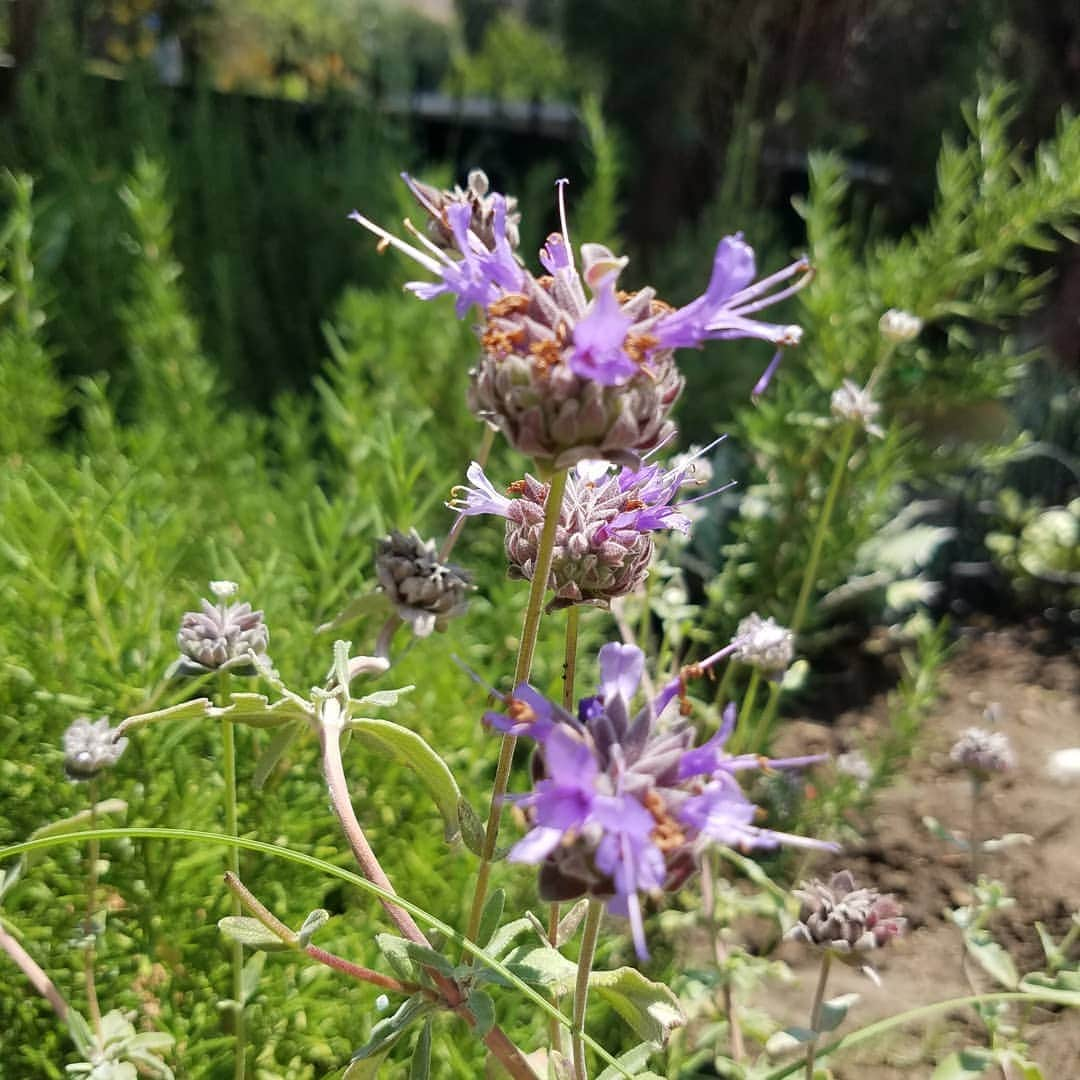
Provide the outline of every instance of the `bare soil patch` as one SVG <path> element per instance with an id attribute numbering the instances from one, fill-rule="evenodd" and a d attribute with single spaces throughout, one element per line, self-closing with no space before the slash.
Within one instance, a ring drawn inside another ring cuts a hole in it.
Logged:
<path id="1" fill-rule="evenodd" d="M 950 767 L 948 750 L 963 728 L 982 724 L 983 709 L 995 702 L 1018 759 L 1015 771 L 988 784 L 979 808 L 979 831 L 983 839 L 1010 833 L 1028 834 L 1033 841 L 984 856 L 982 871 L 1004 883 L 1017 904 L 992 925 L 997 940 L 1010 951 L 1021 973 L 1042 968 L 1043 955 L 1034 925 L 1037 920 L 1059 939 L 1080 904 L 1080 781 L 1065 786 L 1047 776 L 1047 761 L 1053 751 L 1080 744 L 1080 666 L 1075 655 L 1042 655 L 1037 643 L 1019 631 L 974 633 L 948 664 L 942 700 L 925 724 L 918 752 L 905 775 L 880 797 L 869 820 L 858 823 L 864 840 L 833 859 L 819 863 L 812 872 L 823 877 L 846 865 L 860 881 L 894 894 L 905 907 L 910 933 L 875 956 L 883 984 L 879 989 L 858 972 L 834 965 L 828 996 L 855 991 L 863 996 L 841 1031 L 924 1004 L 1000 988 L 974 964 L 963 964 L 959 933 L 943 912 L 971 899 L 968 855 L 929 833 L 922 820 L 927 815 L 965 836 L 972 820 L 969 780 Z M 936 1062 L 953 1049 L 983 1041 L 981 1025 L 971 1010 L 957 1010 L 859 1049 L 831 1063 L 839 1080 L 929 1077 Z M 1023 1035 L 1048 1078 L 1080 1080 L 1080 1014 L 1036 1008 L 1026 1018 Z M 783 744 L 812 742 L 840 753 L 881 731 L 888 717 L 883 695 L 865 707 L 842 714 L 833 725 L 797 720 L 784 734 Z M 782 1022 L 805 1025 L 818 969 L 816 959 L 800 948 L 784 944 L 780 953 L 798 977 L 795 985 L 769 988 L 768 1010 Z"/>

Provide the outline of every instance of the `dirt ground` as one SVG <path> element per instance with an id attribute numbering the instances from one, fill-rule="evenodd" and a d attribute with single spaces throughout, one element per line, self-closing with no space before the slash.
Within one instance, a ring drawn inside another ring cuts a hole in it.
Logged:
<path id="1" fill-rule="evenodd" d="M 983 856 L 982 872 L 1002 881 L 1017 904 L 991 925 L 997 940 L 1008 949 L 1021 973 L 1042 969 L 1043 955 L 1033 923 L 1040 921 L 1057 940 L 1067 931 L 1072 912 L 1080 909 L 1080 779 L 1066 785 L 1047 777 L 1047 760 L 1052 751 L 1080 745 L 1080 665 L 1076 656 L 1040 654 L 1038 640 L 1021 631 L 972 633 L 948 664 L 940 703 L 925 723 L 917 754 L 906 775 L 880 797 L 869 820 L 862 823 L 863 841 L 813 869 L 821 878 L 842 867 L 851 868 L 858 881 L 895 894 L 909 920 L 909 934 L 875 955 L 882 982 L 880 989 L 859 972 L 834 964 L 828 996 L 857 991 L 862 996 L 840 1032 L 919 1005 L 983 991 L 1001 989 L 974 964 L 962 965 L 959 931 L 942 913 L 970 899 L 968 855 L 929 833 L 922 820 L 927 815 L 965 836 L 971 820 L 971 790 L 967 778 L 951 769 L 947 751 L 963 727 L 982 724 L 983 710 L 995 702 L 1017 758 L 1016 770 L 987 784 L 980 807 L 979 833 L 985 839 L 1009 833 L 1027 833 L 1033 841 Z M 937 1062 L 953 1049 L 983 1043 L 981 1024 L 970 1010 L 961 1010 L 883 1038 L 832 1062 L 837 1078 L 877 1080 L 930 1077 Z M 1053 1011 L 1034 1008 L 1023 1030 L 1033 1057 L 1052 1080 L 1080 1080 L 1080 1011 Z M 841 715 L 831 727 L 798 720 L 786 737 L 825 745 L 837 754 L 874 735 L 888 719 L 883 695 L 861 709 Z M 816 960 L 799 947 L 783 945 L 780 954 L 798 976 L 794 985 L 768 988 L 768 1011 L 786 1024 L 805 1024 L 817 973 Z"/>

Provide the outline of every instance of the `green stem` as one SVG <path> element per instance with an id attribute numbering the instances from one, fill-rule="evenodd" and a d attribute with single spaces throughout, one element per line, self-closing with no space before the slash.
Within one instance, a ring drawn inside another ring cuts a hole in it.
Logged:
<path id="1" fill-rule="evenodd" d="M 556 531 L 567 480 L 567 469 L 561 469 L 552 476 L 545 506 L 545 516 L 522 630 L 513 683 L 514 688 L 528 680 L 533 662 L 545 595 L 553 561 Z M 498 834 L 504 796 L 506 792 L 516 738 L 506 733 L 502 738 L 477 879 L 466 934 L 468 940 L 475 940 L 484 906 Z"/>
<path id="2" fill-rule="evenodd" d="M 823 952 L 821 967 L 811 1012 L 810 1028 L 815 1033 L 808 1045 L 806 1060 L 805 1080 L 813 1080 L 814 1067 L 823 1000 L 831 964 L 832 956 L 830 952 Z"/>
<path id="3" fill-rule="evenodd" d="M 101 1012 L 96 990 L 95 971 L 96 949 L 96 927 L 95 914 L 100 854 L 99 840 L 91 840 L 88 845 L 87 860 L 87 897 L 86 920 L 87 943 L 84 955 L 84 972 L 88 1009 L 92 1027 L 99 1040 L 101 1036 Z M 89 829 L 94 830 L 97 826 L 97 782 L 95 777 L 89 781 L 88 789 L 90 805 Z"/>
<path id="4" fill-rule="evenodd" d="M 566 635 L 563 674 L 563 706 L 569 713 L 573 709 L 576 669 L 580 608 L 576 604 L 567 610 Z M 548 916 L 548 939 L 553 948 L 558 948 L 558 933 L 560 917 L 560 905 L 557 901 L 550 904 Z M 549 1042 L 552 1050 L 563 1052 L 562 1029 L 558 1022 L 549 1017 Z M 560 994 L 556 991 L 552 991 L 552 1002 L 556 1009 L 560 1009 Z"/>
<path id="5" fill-rule="evenodd" d="M 749 726 L 753 718 L 753 708 L 761 678 L 760 668 L 753 667 L 739 712 L 734 734 L 732 740 L 732 753 L 739 753 L 745 750 L 750 751 L 755 750 L 755 740 Z"/>
<path id="6" fill-rule="evenodd" d="M 235 1080 L 244 1080 L 246 1073 L 246 1037 L 243 1004 L 243 946 L 234 940 L 231 944 L 232 996 L 234 1002 Z M 222 748 L 225 795 L 225 828 L 227 836 L 238 837 L 237 788 L 234 726 L 230 720 L 222 719 Z M 226 708 L 229 701 L 230 676 L 228 672 L 220 672 L 218 677 L 219 707 Z M 228 856 L 229 871 L 239 879 L 239 848 L 230 845 Z M 243 910 L 239 898 L 233 895 L 231 907 L 233 916 L 240 916 Z"/>
<path id="7" fill-rule="evenodd" d="M 716 914 L 715 882 L 717 874 L 717 858 L 715 850 L 707 850 L 702 861 L 701 876 L 702 904 L 707 914 L 709 934 L 713 944 L 714 960 L 721 983 L 722 1008 L 729 1025 L 730 1056 L 736 1064 L 741 1063 L 745 1050 L 734 994 L 730 969 L 728 967 L 728 953 Z"/>
<path id="8" fill-rule="evenodd" d="M 789 628 L 796 637 L 801 630 L 813 588 L 815 584 L 821 556 L 829 525 L 846 471 L 857 427 L 855 423 L 847 423 L 844 428 L 843 437 L 823 507 L 818 521 L 796 604 Z"/>
<path id="9" fill-rule="evenodd" d="M 563 673 L 563 708 L 569 712 L 573 709 L 577 654 L 580 608 L 574 604 L 567 611 L 565 655 Z"/>
<path id="10" fill-rule="evenodd" d="M 793 635 L 797 638 L 805 619 L 809 602 L 816 580 L 825 539 L 847 468 L 858 425 L 850 422 L 845 425 L 841 444 L 825 499 L 812 541 L 810 554 L 807 561 L 795 607 L 789 626 Z M 779 707 L 779 693 L 770 698 L 762 719 L 762 728 L 769 731 L 774 721 Z"/>
<path id="11" fill-rule="evenodd" d="M 721 709 L 724 707 L 726 696 L 730 688 L 731 682 L 733 678 L 736 665 L 729 660 L 725 667 L 724 672 L 719 683 L 714 700 L 718 703 Z"/>
<path id="12" fill-rule="evenodd" d="M 588 1080 L 585 1052 L 584 1033 L 589 983 L 603 911 L 603 902 L 590 898 L 579 956 L 574 998 L 571 1035 L 575 1076 L 575 1080 Z"/>
<path id="13" fill-rule="evenodd" d="M 1000 1002 L 1022 1001 L 1027 1003 L 1040 1002 L 1061 1005 L 1060 1000 L 1036 991 L 1006 991 L 995 993 L 966 995 L 933 1003 L 890 1016 L 837 1039 L 822 1048 L 818 1058 L 823 1059 L 841 1051 L 847 1050 L 872 1040 L 895 1028 L 907 1025 L 942 1012 L 948 1013 L 967 1006 Z M 796 1061 L 763 1075 L 761 1080 L 786 1080 L 804 1069 L 804 1061 Z"/>
<path id="14" fill-rule="evenodd" d="M 974 887 L 978 885 L 980 870 L 979 812 L 981 799 L 982 781 L 977 777 L 972 777 L 972 784 L 971 823 L 969 841 L 970 853 L 971 879 Z"/>

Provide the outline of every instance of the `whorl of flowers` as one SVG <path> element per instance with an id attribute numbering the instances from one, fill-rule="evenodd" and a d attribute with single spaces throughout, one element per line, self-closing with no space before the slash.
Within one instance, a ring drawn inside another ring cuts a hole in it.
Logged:
<path id="1" fill-rule="evenodd" d="M 459 567 L 440 560 L 434 540 L 424 541 L 414 528 L 407 535 L 396 530 L 377 542 L 375 568 L 379 586 L 394 606 L 399 617 L 410 625 L 417 637 L 426 637 L 436 630 L 444 630 L 451 619 L 464 612 L 472 586 L 469 574 Z"/>
<path id="2" fill-rule="evenodd" d="M 751 754 L 728 756 L 723 748 L 735 725 L 734 709 L 729 707 L 720 730 L 702 746 L 694 747 L 695 730 L 684 717 L 663 721 L 663 710 L 685 690 L 682 678 L 673 679 L 656 697 L 634 713 L 630 709 L 644 671 L 644 655 L 636 646 L 610 643 L 599 650 L 600 686 L 597 695 L 582 699 L 573 716 L 523 682 L 506 701 L 506 712 L 487 712 L 484 722 L 502 732 L 533 739 L 539 747 L 533 770 L 538 778 L 532 793 L 514 798 L 528 813 L 533 827 L 511 850 L 509 860 L 540 865 L 539 892 L 545 900 L 564 900 L 586 895 L 605 899 L 610 912 L 628 917 L 638 955 L 646 958 L 639 894 L 679 888 L 695 869 L 697 853 L 711 842 L 745 850 L 787 845 L 833 849 L 835 845 L 770 830 L 754 824 L 759 812 L 743 792 L 734 774 L 745 769 L 805 766 L 821 760 L 821 755 L 770 761 Z"/>
<path id="3" fill-rule="evenodd" d="M 965 729 L 950 750 L 950 757 L 958 765 L 983 779 L 994 773 L 999 773 L 1011 770 L 1017 762 L 1008 737 L 1002 732 L 997 732 L 977 727 L 970 727 Z"/>
<path id="4" fill-rule="evenodd" d="M 755 612 L 740 621 L 734 640 L 735 645 L 734 658 L 743 663 L 757 668 L 767 675 L 774 677 L 781 675 L 791 663 L 794 655 L 794 636 L 792 631 L 780 625 L 771 617 L 763 618 Z"/>
<path id="5" fill-rule="evenodd" d="M 127 738 L 114 739 L 114 732 L 110 727 L 108 719 L 103 717 L 93 723 L 87 717 L 80 717 L 69 726 L 63 736 L 65 774 L 73 781 L 90 780 L 102 770 L 115 764 L 127 746 Z"/>
<path id="6" fill-rule="evenodd" d="M 627 261 L 597 243 L 581 244 L 581 271 L 577 266 L 567 227 L 560 180 L 559 205 L 562 230 L 549 236 L 539 255 L 544 274 L 534 277 L 515 256 L 509 237 L 508 204 L 503 195 L 489 195 L 491 230 L 474 228 L 474 207 L 469 201 L 433 200 L 424 189 L 418 197 L 440 232 L 451 234 L 457 252 L 451 254 L 406 222 L 419 247 L 409 244 L 354 211 L 351 218 L 419 263 L 439 280 L 408 283 L 405 287 L 423 299 L 452 294 L 459 319 L 475 305 L 482 310 L 481 358 L 470 374 L 469 405 L 475 414 L 503 432 L 510 444 L 547 468 L 562 468 L 593 457 L 636 466 L 639 455 L 669 437 L 674 428 L 668 416 L 684 385 L 672 357 L 675 348 L 699 346 L 707 340 L 753 337 L 781 346 L 799 342 L 801 328 L 756 322 L 751 315 L 793 293 L 810 279 L 805 258 L 755 284 L 755 254 L 739 235 L 725 237 L 716 248 L 711 279 L 703 296 L 677 310 L 657 298 L 652 287 L 627 293 L 616 286 Z"/>
<path id="7" fill-rule="evenodd" d="M 869 386 L 862 388 L 850 379 L 844 379 L 841 385 L 832 394 L 830 404 L 832 415 L 839 419 L 860 425 L 870 436 L 883 437 L 885 431 L 875 422 L 881 407 L 874 399 Z"/>
<path id="8" fill-rule="evenodd" d="M 555 594 L 548 610 L 584 603 L 607 607 L 612 598 L 628 594 L 646 578 L 653 551 L 652 533 L 663 529 L 687 533 L 691 523 L 682 503 L 674 502 L 683 488 L 695 482 L 693 458 L 667 471 L 660 464 L 648 464 L 639 469 L 609 466 L 605 461 L 583 460 L 569 471 L 557 526 L 549 586 Z M 511 578 L 531 580 L 537 560 L 549 486 L 530 475 L 510 485 L 505 496 L 496 490 L 478 463 L 473 462 L 467 472 L 468 485 L 455 487 L 449 507 L 467 516 L 490 514 L 505 518 L 505 546 Z"/>
<path id="9" fill-rule="evenodd" d="M 253 671 L 251 656 L 264 656 L 267 650 L 269 635 L 261 610 L 253 611 L 249 603 L 226 603 L 237 593 L 238 585 L 227 581 L 212 581 L 209 586 L 219 603 L 213 604 L 206 599 L 200 600 L 200 611 L 184 613 L 176 639 L 182 655 L 174 667 L 174 674 L 197 675 L 216 670 L 235 670 L 242 673 Z"/>
<path id="10" fill-rule="evenodd" d="M 827 884 L 816 879 L 792 891 L 802 904 L 800 919 L 785 935 L 788 940 L 798 941 L 828 949 L 842 958 L 852 960 L 852 954 L 865 953 L 882 947 L 905 930 L 906 922 L 896 901 L 891 895 L 883 895 L 871 888 L 857 888 L 851 871 L 843 870 L 832 875 Z"/>

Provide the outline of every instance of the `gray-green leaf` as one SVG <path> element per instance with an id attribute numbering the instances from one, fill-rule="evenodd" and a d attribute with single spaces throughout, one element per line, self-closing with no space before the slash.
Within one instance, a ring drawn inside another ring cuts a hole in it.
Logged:
<path id="1" fill-rule="evenodd" d="M 412 769 L 417 775 L 435 802 L 443 818 L 447 841 L 454 839 L 459 833 L 459 804 L 462 798 L 459 787 L 449 768 L 443 760 L 419 734 L 403 726 L 389 721 L 370 718 L 355 719 L 349 729 L 369 747 L 398 761 Z"/>
<path id="2" fill-rule="evenodd" d="M 294 947 L 292 942 L 284 941 L 275 933 L 262 924 L 258 919 L 246 916 L 228 916 L 219 920 L 218 925 L 222 933 L 231 940 L 253 949 L 272 951 L 284 951 Z"/>

